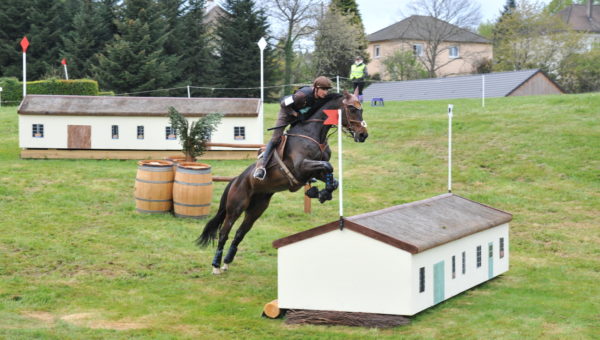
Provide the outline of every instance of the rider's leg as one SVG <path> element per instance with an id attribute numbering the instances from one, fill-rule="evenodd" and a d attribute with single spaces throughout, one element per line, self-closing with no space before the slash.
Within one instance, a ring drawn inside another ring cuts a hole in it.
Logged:
<path id="1" fill-rule="evenodd" d="M 283 134 L 285 126 L 274 130 L 271 140 L 267 144 L 261 158 L 257 161 L 253 177 L 259 180 L 263 180 L 266 176 L 266 166 L 267 166 L 274 148 L 278 145 Z M 277 121 L 274 126 L 280 126 L 289 124 L 289 115 L 282 110 L 280 110 Z"/>

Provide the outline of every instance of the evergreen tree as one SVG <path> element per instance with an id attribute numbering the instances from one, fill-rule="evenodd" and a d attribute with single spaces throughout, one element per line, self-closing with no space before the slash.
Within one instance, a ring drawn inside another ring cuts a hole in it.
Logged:
<path id="1" fill-rule="evenodd" d="M 166 31 L 167 26 L 156 2 L 152 0 L 124 0 L 122 12 L 122 20 L 117 23 L 118 32 L 114 41 L 107 45 L 105 52 L 98 55 L 98 65 L 93 67 L 93 71 L 102 88 L 109 89 L 119 93 L 138 93 L 138 95 L 165 95 L 167 93 L 153 90 L 171 87 L 177 75 L 176 65 L 178 58 L 174 56 L 167 56 L 164 49 L 164 45 L 168 35 Z"/>
<path id="2" fill-rule="evenodd" d="M 257 9 L 253 0 L 226 0 L 224 6 L 230 15 L 220 18 L 216 32 L 219 39 L 220 68 L 219 83 L 224 88 L 258 88 L 246 90 L 228 90 L 220 91 L 216 94 L 220 96 L 241 97 L 260 97 L 260 51 L 257 44 L 261 37 L 268 37 L 268 25 L 266 16 L 262 10 Z M 266 85 L 272 82 L 274 67 L 272 57 L 273 52 L 271 47 L 267 46 L 264 51 L 264 77 Z"/>
<path id="3" fill-rule="evenodd" d="M 182 68 L 185 85 L 189 85 L 201 87 L 211 86 L 216 83 L 217 59 L 212 53 L 209 43 L 210 38 L 208 34 L 206 25 L 204 21 L 205 16 L 204 12 L 205 0 L 188 0 L 188 8 L 183 18 L 183 24 L 184 28 L 182 41 L 184 45 L 181 54 L 181 60 L 178 66 Z M 192 95 L 197 96 L 208 96 L 212 95 L 212 91 L 204 89 L 192 89 Z"/>
<path id="4" fill-rule="evenodd" d="M 111 35 L 110 27 L 101 16 L 102 4 L 93 2 L 92 0 L 84 0 L 73 18 L 73 30 L 67 33 L 63 39 L 63 45 L 62 56 L 66 58 L 69 66 L 69 73 L 71 78 L 79 78 L 92 77 L 92 65 L 97 63 L 96 54 L 104 49 L 107 42 L 106 37 Z"/>
<path id="5" fill-rule="evenodd" d="M 0 3 L 0 34 L 0 66 L 0 76 L 7 77 L 16 77 L 21 78 L 22 71 L 21 66 L 21 48 L 19 43 L 23 37 L 28 34 L 30 25 L 27 19 L 27 9 L 31 7 L 32 0 L 2 0 Z"/>
<path id="6" fill-rule="evenodd" d="M 66 15 L 67 12 L 65 2 L 61 1 L 33 0 L 27 10 L 27 19 L 31 25 L 27 35 L 31 45 L 27 52 L 27 71 L 29 80 L 35 80 L 54 76 L 58 77 L 62 75 L 60 71 L 60 64 L 61 56 L 60 52 L 63 47 L 62 42 L 62 36 L 72 29 L 72 18 Z"/>

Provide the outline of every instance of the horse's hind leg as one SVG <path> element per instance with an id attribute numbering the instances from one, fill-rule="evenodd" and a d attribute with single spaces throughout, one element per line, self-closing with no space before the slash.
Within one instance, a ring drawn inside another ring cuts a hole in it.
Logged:
<path id="1" fill-rule="evenodd" d="M 244 219 L 237 231 L 235 236 L 230 246 L 227 254 L 224 260 L 223 270 L 228 270 L 228 266 L 234 259 L 237 252 L 237 248 L 247 233 L 252 227 L 255 222 L 263 213 L 269 205 L 273 193 L 268 194 L 257 194 L 252 197 L 249 205 L 246 211 Z"/>
<path id="2" fill-rule="evenodd" d="M 217 245 L 217 249 L 212 263 L 213 270 L 213 274 L 220 274 L 221 272 L 220 268 L 224 246 L 228 238 L 229 233 L 232 227 L 235 222 L 239 217 L 248 204 L 247 200 L 244 202 L 234 202 L 237 204 L 228 204 L 226 216 L 219 234 L 219 240 Z"/>

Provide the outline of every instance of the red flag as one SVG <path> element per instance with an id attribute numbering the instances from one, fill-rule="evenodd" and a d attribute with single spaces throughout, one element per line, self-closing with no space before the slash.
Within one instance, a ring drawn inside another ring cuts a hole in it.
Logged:
<path id="1" fill-rule="evenodd" d="M 66 58 L 64 58 L 61 60 L 61 64 L 63 65 L 66 65 L 67 63 Z"/>
<path id="2" fill-rule="evenodd" d="M 24 54 L 25 52 L 26 54 L 26 51 L 29 45 L 29 42 L 26 36 L 21 40 L 20 44 L 22 48 Z"/>
<path id="3" fill-rule="evenodd" d="M 323 110 L 323 112 L 327 115 L 327 119 L 325 120 L 323 124 L 326 125 L 337 125 L 339 117 L 338 116 L 338 110 Z"/>

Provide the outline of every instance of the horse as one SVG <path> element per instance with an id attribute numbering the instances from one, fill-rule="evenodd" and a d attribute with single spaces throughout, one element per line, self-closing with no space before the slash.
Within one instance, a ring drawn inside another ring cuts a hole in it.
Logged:
<path id="1" fill-rule="evenodd" d="M 326 183 L 325 188 L 319 191 L 316 186 L 307 191 L 307 196 L 318 199 L 322 203 L 332 198 L 331 194 L 338 186 L 333 174 L 333 166 L 328 162 L 331 154 L 327 139 L 331 125 L 324 125 L 326 114 L 322 111 L 341 109 L 343 130 L 349 133 L 356 142 L 364 143 L 368 136 L 367 125 L 362 116 L 363 109 L 355 94 L 344 91 L 343 94 L 332 94 L 322 107 L 305 120 L 292 125 L 283 137 L 288 140 L 280 142 L 280 148 L 283 144 L 283 156 L 278 155 L 279 150 L 274 150 L 271 158 L 267 165 L 267 174 L 264 180 L 257 180 L 252 176 L 256 163 L 249 166 L 227 185 L 221 197 L 218 210 L 214 217 L 208 221 L 195 243 L 200 247 L 205 247 L 219 235 L 216 252 L 212 262 L 213 274 L 219 274 L 228 270 L 237 252 L 237 248 L 254 223 L 268 207 L 271 199 L 275 193 L 286 190 L 294 192 L 315 178 Z M 234 223 L 245 211 L 245 216 L 232 241 L 222 267 L 221 263 L 224 247 Z"/>

